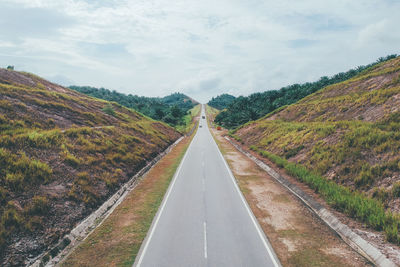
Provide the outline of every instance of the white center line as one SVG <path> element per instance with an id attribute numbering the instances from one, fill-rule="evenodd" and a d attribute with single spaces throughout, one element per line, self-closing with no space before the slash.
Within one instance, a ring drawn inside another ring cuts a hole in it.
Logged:
<path id="1" fill-rule="evenodd" d="M 205 221 L 203 225 L 204 227 L 204 256 L 206 260 L 207 258 L 207 230 L 206 223 Z"/>

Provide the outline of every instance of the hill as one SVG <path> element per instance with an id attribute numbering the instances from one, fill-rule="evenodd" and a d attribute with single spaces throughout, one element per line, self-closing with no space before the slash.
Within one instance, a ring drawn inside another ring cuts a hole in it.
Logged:
<path id="1" fill-rule="evenodd" d="M 278 108 L 294 103 L 310 94 L 311 94 L 327 86 L 347 80 L 361 73 L 365 70 L 375 65 L 388 60 L 393 59 L 397 55 L 391 55 L 379 59 L 375 62 L 365 66 L 360 66 L 354 69 L 344 72 L 339 73 L 331 77 L 321 77 L 318 81 L 301 84 L 295 84 L 284 87 L 278 90 L 273 90 L 260 93 L 254 93 L 247 97 L 241 96 L 237 98 L 229 105 L 228 109 L 222 112 L 216 116 L 215 121 L 218 124 L 227 128 L 232 129 L 245 123 L 262 117 Z"/>
<path id="2" fill-rule="evenodd" d="M 181 126 L 186 122 L 184 118 L 188 111 L 198 104 L 198 102 L 183 94 L 179 93 L 174 93 L 168 96 L 162 98 L 156 97 L 146 97 L 129 94 L 128 95 L 102 88 L 97 88 L 86 86 L 70 86 L 69 88 L 87 95 L 106 100 L 116 102 L 126 107 L 134 109 L 156 120 L 164 121 L 174 127 Z"/>
<path id="3" fill-rule="evenodd" d="M 398 232 L 400 228 L 400 218 L 398 214 L 400 209 L 400 57 L 377 64 L 349 80 L 328 86 L 317 92 L 306 97 L 297 103 L 275 111 L 263 118 L 246 124 L 234 131 L 234 136 L 252 149 L 287 168 L 289 172 L 318 192 L 334 207 L 378 230 L 385 230 L 387 239 L 395 243 L 400 243 Z"/>
<path id="4" fill-rule="evenodd" d="M 99 100 L 49 82 L 32 74 L 0 69 L 0 261 L 0 265 L 25 265 L 26 261 L 46 250 L 49 245 L 53 244 L 102 203 L 150 160 L 180 137 L 179 133 L 164 123 L 155 121 L 117 103 Z"/>
<path id="5" fill-rule="evenodd" d="M 216 97 L 213 97 L 207 104 L 212 107 L 217 109 L 222 110 L 228 107 L 228 106 L 237 98 L 233 96 L 228 94 L 223 94 Z"/>

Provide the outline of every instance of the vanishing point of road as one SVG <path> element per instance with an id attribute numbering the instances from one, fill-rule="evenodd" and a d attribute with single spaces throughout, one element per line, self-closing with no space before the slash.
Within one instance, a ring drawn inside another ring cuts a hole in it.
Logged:
<path id="1" fill-rule="evenodd" d="M 241 193 L 229 168 L 218 148 L 209 130 L 205 119 L 201 119 L 205 114 L 203 105 L 198 130 L 178 168 L 151 227 L 135 261 L 134 266 L 148 267 L 215 266 L 280 266 L 278 259 Z"/>

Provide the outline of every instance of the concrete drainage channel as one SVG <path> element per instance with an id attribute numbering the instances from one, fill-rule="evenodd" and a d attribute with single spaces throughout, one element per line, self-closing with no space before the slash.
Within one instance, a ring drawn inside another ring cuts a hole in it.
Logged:
<path id="1" fill-rule="evenodd" d="M 312 198 L 312 197 L 290 182 L 266 164 L 249 153 L 229 138 L 225 136 L 225 139 L 235 147 L 239 151 L 249 158 L 297 197 L 334 231 L 350 246 L 374 264 L 381 267 L 395 267 L 396 265 L 391 261 L 376 248 L 369 243 L 360 236 L 355 233 L 346 225 L 342 223 L 330 212 Z"/>
<path id="2" fill-rule="evenodd" d="M 171 151 L 173 147 L 177 145 L 184 137 L 181 137 L 155 158 L 151 161 L 126 183 L 113 195 L 95 211 L 75 227 L 73 230 L 54 246 L 49 250 L 37 257 L 33 263 L 29 266 L 35 267 L 44 266 L 54 266 L 64 258 L 86 238 L 95 228 L 101 224 L 126 197 L 130 191 L 134 189 L 144 175 L 162 158 Z"/>

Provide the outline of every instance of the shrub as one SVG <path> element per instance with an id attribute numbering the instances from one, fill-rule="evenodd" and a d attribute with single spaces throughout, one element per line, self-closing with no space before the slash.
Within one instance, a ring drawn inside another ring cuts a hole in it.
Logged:
<path id="1" fill-rule="evenodd" d="M 393 186 L 392 189 L 392 193 L 393 197 L 400 197 L 400 182 L 396 182 Z"/>
<path id="2" fill-rule="evenodd" d="M 108 173 L 104 173 L 102 176 L 105 182 L 107 187 L 110 189 L 114 188 L 118 183 L 119 180 L 123 177 L 124 173 L 121 169 L 117 168 L 117 170 L 116 168 L 112 174 Z"/>
<path id="3" fill-rule="evenodd" d="M 24 185 L 24 178 L 22 174 L 20 173 L 7 173 L 5 179 L 5 181 L 7 185 L 11 190 L 15 191 L 19 191 L 23 189 Z"/>
<path id="4" fill-rule="evenodd" d="M 292 148 L 287 149 L 286 147 L 284 150 L 284 155 L 286 159 L 287 157 L 287 159 L 292 157 L 298 154 L 304 147 L 305 146 L 302 145 Z"/>
<path id="5" fill-rule="evenodd" d="M 400 243 L 399 232 L 397 224 L 393 224 L 386 227 L 385 228 L 385 234 L 387 241 L 397 244 L 399 244 Z"/>
<path id="6" fill-rule="evenodd" d="M 362 168 L 362 169 L 358 176 L 356 177 L 355 182 L 357 186 L 365 186 L 373 183 L 374 179 L 374 175 L 373 175 L 370 167 L 368 166 L 370 165 L 364 165 Z"/>
<path id="7" fill-rule="evenodd" d="M 109 115 L 114 116 L 115 116 L 116 113 L 115 112 L 113 108 L 112 104 L 108 103 L 102 110 L 104 112 Z"/>
<path id="8" fill-rule="evenodd" d="M 81 161 L 76 157 L 72 154 L 67 151 L 68 152 L 64 154 L 64 162 L 65 162 L 69 165 L 76 168 L 77 167 L 81 164 Z"/>
<path id="9" fill-rule="evenodd" d="M 30 215 L 47 215 L 50 208 L 48 199 L 44 196 L 34 196 L 31 202 L 26 209 L 26 213 Z"/>
<path id="10" fill-rule="evenodd" d="M 41 217 L 39 216 L 33 216 L 28 219 L 28 220 L 25 224 L 25 229 L 29 231 L 29 232 L 33 232 L 43 228 L 43 221 Z"/>
<path id="11" fill-rule="evenodd" d="M 25 173 L 25 180 L 28 182 L 40 183 L 47 182 L 50 180 L 50 176 L 52 175 L 52 169 L 46 163 L 36 160 L 32 160 L 30 163 L 29 168 Z"/>
<path id="12" fill-rule="evenodd" d="M 81 172 L 77 174 L 77 177 L 78 181 L 88 181 L 90 176 L 89 175 L 87 172 Z"/>
<path id="13" fill-rule="evenodd" d="M 381 201 L 382 203 L 386 203 L 388 200 L 390 196 L 389 192 L 383 188 L 374 188 L 372 195 L 375 198 Z"/>
<path id="14" fill-rule="evenodd" d="M 8 207 L 4 212 L 1 218 L 1 224 L 2 224 L 4 228 L 11 232 L 15 230 L 20 228 L 22 220 L 22 219 L 20 215 L 14 207 Z"/>

